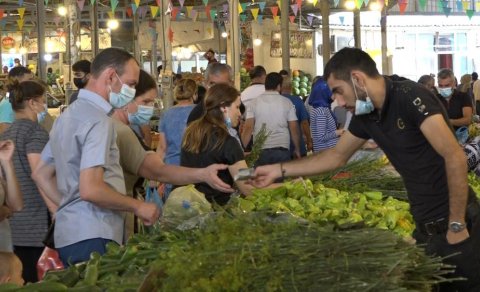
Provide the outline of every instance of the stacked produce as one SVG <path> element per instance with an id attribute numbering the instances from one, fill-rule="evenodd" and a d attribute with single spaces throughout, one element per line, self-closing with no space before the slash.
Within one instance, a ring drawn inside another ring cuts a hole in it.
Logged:
<path id="1" fill-rule="evenodd" d="M 240 70 L 240 91 L 242 91 L 250 85 L 251 81 L 248 71 L 245 67 L 242 67 Z"/>
<path id="2" fill-rule="evenodd" d="M 305 97 L 309 95 L 311 91 L 312 82 L 312 78 L 310 74 L 307 74 L 300 70 L 294 70 L 292 73 L 292 94 L 298 96 Z"/>
<path id="3" fill-rule="evenodd" d="M 94 253 L 89 262 L 60 272 L 50 273 L 44 282 L 25 286 L 21 291 L 64 291 L 73 287 L 72 291 L 356 291 L 430 291 L 432 285 L 443 280 L 442 276 L 452 269 L 441 264 L 440 259 L 425 256 L 422 249 L 408 244 L 390 232 L 373 229 L 335 231 L 328 227 L 301 223 L 290 216 L 271 217 L 261 213 L 239 214 L 235 215 L 218 212 L 205 219 L 199 227 L 188 231 L 163 231 L 149 236 L 135 235 L 124 247 L 108 246 L 108 253 L 101 257 Z"/>

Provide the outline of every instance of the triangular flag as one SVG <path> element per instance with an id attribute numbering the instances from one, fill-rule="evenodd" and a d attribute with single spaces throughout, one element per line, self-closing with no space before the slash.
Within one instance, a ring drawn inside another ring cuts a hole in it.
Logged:
<path id="1" fill-rule="evenodd" d="M 243 13 L 243 9 L 240 3 L 238 3 L 238 11 L 239 15 L 241 13 Z"/>
<path id="2" fill-rule="evenodd" d="M 270 7 L 273 17 L 274 16 L 275 18 L 278 14 L 278 6 L 274 6 Z"/>
<path id="3" fill-rule="evenodd" d="M 44 1 L 45 5 L 48 5 L 49 1 L 50 0 L 46 0 Z"/>
<path id="4" fill-rule="evenodd" d="M 240 20 L 243 22 L 245 22 L 247 18 L 248 17 L 244 14 L 241 14 L 240 16 Z"/>
<path id="5" fill-rule="evenodd" d="M 340 0 L 334 0 L 334 7 L 337 8 L 339 4 Z"/>
<path id="6" fill-rule="evenodd" d="M 278 16 L 274 16 L 273 18 L 275 25 L 278 25 L 279 21 L 280 21 L 280 17 Z"/>
<path id="7" fill-rule="evenodd" d="M 140 6 L 140 0 L 135 0 L 134 2 L 137 8 Z"/>
<path id="8" fill-rule="evenodd" d="M 204 5 L 207 6 L 207 5 L 209 1 L 210 0 L 203 0 Z"/>
<path id="9" fill-rule="evenodd" d="M 258 6 L 259 4 L 260 10 L 263 14 L 264 7 L 265 9 L 266 2 L 257 2 Z"/>
<path id="10" fill-rule="evenodd" d="M 23 0 L 19 0 L 18 3 L 19 6 L 23 6 L 23 2 L 25 2 Z M 23 23 L 22 26 L 23 28 Z M 21 29 L 20 28 L 20 30 L 21 30 Z"/>
<path id="11" fill-rule="evenodd" d="M 210 11 L 211 7 L 210 4 L 205 7 L 205 12 L 206 16 L 210 21 Z"/>
<path id="12" fill-rule="evenodd" d="M 95 4 L 95 0 L 90 0 L 90 4 L 93 6 Z"/>
<path id="13" fill-rule="evenodd" d="M 141 15 L 142 18 L 145 18 L 148 11 L 149 11 L 148 6 L 142 6 Z"/>
<path id="14" fill-rule="evenodd" d="M 279 10 L 281 10 L 281 0 L 279 0 L 277 1 L 276 2 Z"/>
<path id="15" fill-rule="evenodd" d="M 60 16 L 57 16 L 53 18 L 55 25 L 58 27 L 60 20 Z"/>
<path id="16" fill-rule="evenodd" d="M 339 19 L 342 26 L 344 23 L 345 17 L 343 16 L 339 16 Z"/>
<path id="17" fill-rule="evenodd" d="M 22 30 L 23 28 L 24 20 L 22 19 L 18 19 L 17 22 L 19 30 Z"/>
<path id="18" fill-rule="evenodd" d="M 215 20 L 217 15 L 217 10 L 215 9 L 211 9 L 210 12 L 210 16 L 211 20 Z"/>
<path id="19" fill-rule="evenodd" d="M 110 11 L 107 12 L 107 13 L 110 19 L 113 19 L 114 17 L 114 12 Z"/>
<path id="20" fill-rule="evenodd" d="M 364 3 L 367 8 L 369 1 L 369 0 L 364 0 Z"/>
<path id="21" fill-rule="evenodd" d="M 307 22 L 308 22 L 310 26 L 312 26 L 313 18 L 313 16 L 312 15 L 308 15 L 307 18 Z"/>
<path id="22" fill-rule="evenodd" d="M 357 9 L 360 9 L 362 7 L 364 0 L 355 0 L 355 5 Z"/>
<path id="23" fill-rule="evenodd" d="M 263 15 L 258 15 L 257 18 L 257 22 L 260 26 L 263 22 Z"/>
<path id="24" fill-rule="evenodd" d="M 259 8 L 251 8 L 250 10 L 255 21 L 257 19 L 259 11 Z"/>
<path id="25" fill-rule="evenodd" d="M 289 16 L 290 23 L 294 24 L 294 21 L 296 16 L 294 15 L 290 15 L 292 16 Z"/>
<path id="26" fill-rule="evenodd" d="M 463 8 L 463 4 L 461 0 L 459 0 L 456 2 L 457 8 L 458 11 L 462 11 L 464 10 Z"/>
<path id="27" fill-rule="evenodd" d="M 193 9 L 190 14 L 191 19 L 194 21 L 196 21 L 198 16 L 198 14 L 197 10 Z"/>
<path id="28" fill-rule="evenodd" d="M 119 0 L 110 0 L 111 6 L 111 11 L 114 12 L 115 12 L 115 11 L 117 7 L 119 2 L 117 1 Z"/>
<path id="29" fill-rule="evenodd" d="M 172 3 L 170 0 L 167 7 L 167 9 L 166 13 L 168 14 L 169 12 L 171 14 L 173 7 Z"/>
<path id="30" fill-rule="evenodd" d="M 228 13 L 229 9 L 229 7 L 228 3 L 224 3 L 226 4 L 223 4 L 223 11 L 224 13 Z"/>
<path id="31" fill-rule="evenodd" d="M 127 16 L 131 18 L 133 14 L 133 11 L 131 7 L 127 7 L 126 10 Z"/>
<path id="32" fill-rule="evenodd" d="M 480 11 L 480 2 L 476 2 L 476 11 Z"/>
<path id="33" fill-rule="evenodd" d="M 425 11 L 427 0 L 419 0 L 419 5 L 421 10 L 424 11 Z"/>
<path id="34" fill-rule="evenodd" d="M 77 4 L 80 11 L 83 11 L 84 6 L 85 2 L 85 0 L 77 0 Z"/>
<path id="35" fill-rule="evenodd" d="M 448 17 L 449 16 L 451 12 L 451 8 L 449 7 L 444 7 L 444 14 Z"/>
<path id="36" fill-rule="evenodd" d="M 170 43 L 172 43 L 174 38 L 174 33 L 171 27 L 168 29 L 168 39 Z"/>
<path id="37" fill-rule="evenodd" d="M 302 0 L 297 0 L 297 4 L 300 9 L 302 5 Z"/>
<path id="38" fill-rule="evenodd" d="M 4 9 L 0 9 L 0 18 L 1 20 L 4 16 Z"/>
<path id="39" fill-rule="evenodd" d="M 313 0 L 313 6 L 315 7 L 318 1 L 319 0 Z"/>
<path id="40" fill-rule="evenodd" d="M 466 13 L 469 18 L 470 20 L 474 14 L 474 10 L 470 9 L 468 9 L 467 8 Z"/>
<path id="41" fill-rule="evenodd" d="M 462 1 L 463 9 L 463 10 L 467 11 L 466 10 L 470 9 L 470 2 L 468 1 Z"/>
<path id="42" fill-rule="evenodd" d="M 23 6 L 22 8 L 18 8 L 17 10 L 19 14 L 20 19 L 23 19 L 25 11 L 25 9 Z"/>
<path id="43" fill-rule="evenodd" d="M 171 13 L 171 20 L 176 20 L 177 15 L 179 11 L 179 8 L 177 7 L 173 7 Z"/>
<path id="44" fill-rule="evenodd" d="M 298 8 L 299 8 L 298 4 L 293 4 L 292 3 L 291 8 L 294 14 L 294 16 L 296 16 L 298 12 Z"/>
<path id="45" fill-rule="evenodd" d="M 183 7 L 185 0 L 179 0 L 180 7 L 183 8 Z M 160 4 L 159 3 L 159 5 L 160 5 Z"/>
<path id="46" fill-rule="evenodd" d="M 157 6 L 160 7 L 162 5 L 161 0 L 156 0 Z"/>
<path id="47" fill-rule="evenodd" d="M 247 7 L 247 4 L 249 3 L 242 3 L 240 4 L 241 6 L 243 11 L 245 12 Z"/>
<path id="48" fill-rule="evenodd" d="M 138 7 L 134 2 L 133 4 L 132 2 L 131 7 L 133 14 L 137 14 L 136 13 Z"/>
<path id="49" fill-rule="evenodd" d="M 402 2 L 398 2 L 400 13 L 401 14 L 403 15 L 406 9 L 407 5 L 407 1 L 400 1 Z"/>
<path id="50" fill-rule="evenodd" d="M 151 5 L 150 7 L 151 17 L 154 18 L 157 16 L 159 9 L 159 8 L 160 7 L 156 6 Z"/>
<path id="51" fill-rule="evenodd" d="M 186 6 L 187 16 L 188 17 L 190 17 L 192 9 L 193 9 L 193 6 Z"/>

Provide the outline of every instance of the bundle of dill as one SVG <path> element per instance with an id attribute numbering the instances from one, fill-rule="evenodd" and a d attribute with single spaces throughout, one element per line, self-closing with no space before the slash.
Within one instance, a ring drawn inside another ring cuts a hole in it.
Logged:
<path id="1" fill-rule="evenodd" d="M 248 166 L 249 167 L 254 167 L 255 164 L 259 157 L 261 153 L 266 140 L 271 132 L 267 132 L 266 125 L 264 122 L 259 132 L 255 135 L 254 139 L 254 143 L 253 143 L 251 152 L 247 155 L 246 155 L 245 159 Z"/>

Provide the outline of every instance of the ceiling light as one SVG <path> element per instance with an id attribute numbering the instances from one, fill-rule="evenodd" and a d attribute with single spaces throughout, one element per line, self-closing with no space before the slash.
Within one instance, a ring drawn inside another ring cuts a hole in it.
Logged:
<path id="1" fill-rule="evenodd" d="M 257 39 L 256 37 L 253 41 L 253 44 L 256 46 L 260 46 L 262 44 L 262 40 L 261 39 L 257 37 Z"/>
<path id="2" fill-rule="evenodd" d="M 352 0 L 345 2 L 345 8 L 349 10 L 354 10 L 356 7 L 355 2 Z"/>
<path id="3" fill-rule="evenodd" d="M 52 61 L 53 58 L 51 54 L 46 54 L 44 55 L 44 59 L 47 63 L 48 62 Z"/>
<path id="4" fill-rule="evenodd" d="M 224 32 L 221 33 L 221 37 L 223 38 L 227 38 L 228 37 L 228 33 L 224 31 Z"/>
<path id="5" fill-rule="evenodd" d="M 112 30 L 114 30 L 118 28 L 119 26 L 119 24 L 118 20 L 114 19 L 109 19 L 107 22 L 107 27 L 111 29 Z"/>
<path id="6" fill-rule="evenodd" d="M 64 6 L 59 6 L 57 10 L 57 13 L 61 16 L 66 16 L 67 14 L 67 8 Z"/>

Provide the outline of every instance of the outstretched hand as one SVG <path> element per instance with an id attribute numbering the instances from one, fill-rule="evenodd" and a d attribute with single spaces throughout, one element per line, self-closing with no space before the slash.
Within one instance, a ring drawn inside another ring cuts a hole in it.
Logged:
<path id="1" fill-rule="evenodd" d="M 0 160 L 4 161 L 8 161 L 12 158 L 15 147 L 13 141 L 9 140 L 2 140 L 4 141 L 0 141 Z"/>
<path id="2" fill-rule="evenodd" d="M 228 193 L 232 193 L 235 191 L 231 186 L 227 184 L 222 180 L 218 177 L 218 171 L 227 169 L 229 165 L 219 164 L 212 164 L 204 169 L 205 171 L 205 176 L 203 180 L 210 186 L 213 188 L 222 192 Z"/>
<path id="3" fill-rule="evenodd" d="M 273 164 L 275 165 L 268 165 L 260 166 L 256 168 L 254 174 L 254 178 L 250 179 L 249 183 L 255 187 L 259 188 L 263 188 L 268 186 L 274 182 L 276 178 L 282 177 L 281 176 L 281 170 L 278 164 Z"/>

